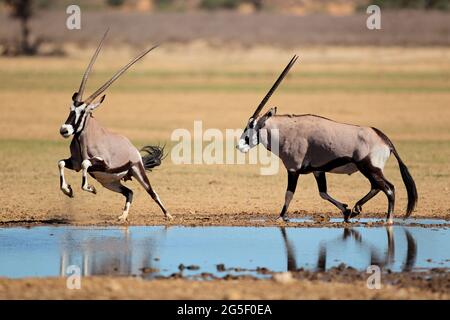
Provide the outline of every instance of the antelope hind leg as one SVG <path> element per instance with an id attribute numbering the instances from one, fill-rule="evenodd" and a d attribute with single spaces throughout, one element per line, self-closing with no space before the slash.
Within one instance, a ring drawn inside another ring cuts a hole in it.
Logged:
<path id="1" fill-rule="evenodd" d="M 138 181 L 143 187 L 151 197 L 158 205 L 163 212 L 166 219 L 168 220 L 172 220 L 173 218 L 171 214 L 167 211 L 163 204 L 158 195 L 152 188 L 149 180 L 145 172 L 145 168 L 143 167 L 142 163 L 138 163 L 138 164 L 132 167 L 132 174 Z"/>
<path id="2" fill-rule="evenodd" d="M 386 195 L 388 202 L 388 208 L 386 220 L 387 224 L 393 224 L 393 214 L 395 202 L 395 190 L 394 185 L 387 180 L 384 176 L 382 169 L 374 166 L 366 161 L 366 162 L 357 163 L 358 168 L 361 172 L 370 182 L 372 186 L 372 190 L 362 199 L 360 201 L 365 199 L 367 197 L 366 201 L 372 198 L 378 191 L 376 193 L 374 189 L 381 190 Z M 357 211 L 360 208 L 356 208 Z"/>
<path id="3" fill-rule="evenodd" d="M 126 199 L 125 205 L 122 213 L 123 214 L 118 217 L 118 220 L 122 222 L 126 222 L 128 221 L 128 217 L 129 211 L 133 198 L 133 191 L 130 189 L 121 184 L 119 180 L 115 182 L 107 183 L 102 183 L 103 186 L 108 189 L 114 192 L 121 193 Z"/>

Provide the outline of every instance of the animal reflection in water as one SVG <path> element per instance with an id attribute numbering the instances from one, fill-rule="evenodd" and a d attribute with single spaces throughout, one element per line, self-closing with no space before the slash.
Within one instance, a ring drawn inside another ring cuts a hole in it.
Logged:
<path id="1" fill-rule="evenodd" d="M 79 266 L 82 276 L 101 275 L 123 276 L 130 275 L 141 275 L 146 278 L 153 278 L 161 275 L 159 268 L 168 274 L 178 271 L 177 266 L 185 261 L 178 261 L 179 250 L 183 251 L 187 248 L 166 247 L 163 243 L 167 241 L 169 228 L 165 228 L 144 237 L 134 237 L 127 227 L 112 236 L 93 237 L 77 243 L 77 235 L 69 232 L 64 236 L 60 252 L 60 276 L 67 276 L 67 266 L 74 265 Z M 416 262 L 417 250 L 416 241 L 407 229 L 403 228 L 406 239 L 406 246 L 397 244 L 397 251 L 406 250 L 405 260 L 400 267 L 394 266 L 399 264 L 395 260 L 396 251 L 393 226 L 386 226 L 386 241 L 376 242 L 376 245 L 363 237 L 359 231 L 351 228 L 344 228 L 342 236 L 326 241 L 319 242 L 317 253 L 311 260 L 309 251 L 298 253 L 288 235 L 291 230 L 280 227 L 282 241 L 280 249 L 285 250 L 286 255 L 274 271 L 281 271 L 285 270 L 294 271 L 302 267 L 314 271 L 324 271 L 343 262 L 359 270 L 363 270 L 370 265 L 376 265 L 382 268 L 394 268 L 403 271 L 411 271 Z M 225 249 L 227 242 L 221 242 L 222 247 L 204 247 L 205 261 L 220 259 L 218 253 Z M 345 252 L 347 247 L 351 247 L 353 256 L 349 259 Z M 160 255 L 173 258 L 173 261 L 159 261 Z M 233 260 L 222 261 L 227 265 L 239 266 Z M 250 250 L 242 255 L 247 255 L 255 251 Z M 295 246 L 300 246 L 303 242 L 296 242 Z M 287 267 L 283 267 L 284 261 L 286 259 Z M 339 262 L 332 259 L 339 257 Z M 142 272 L 145 268 L 150 272 Z M 269 259 L 266 263 L 273 264 Z M 207 266 L 201 266 L 202 270 Z M 382 244 L 387 242 L 387 246 Z M 310 264 L 305 262 L 310 260 Z"/>
<path id="2" fill-rule="evenodd" d="M 372 265 L 376 265 L 382 268 L 388 268 L 394 264 L 395 252 L 395 245 L 393 227 L 391 226 L 386 226 L 387 240 L 387 249 L 384 254 L 380 254 L 380 250 L 376 247 L 368 242 L 364 241 L 359 231 L 349 228 L 345 228 L 341 237 L 331 241 L 320 243 L 319 251 L 315 271 L 325 271 L 327 268 L 327 254 L 329 246 L 343 246 L 349 242 L 354 241 L 363 253 L 364 250 L 370 254 L 370 259 L 367 263 L 367 266 Z M 407 243 L 405 260 L 401 268 L 402 271 L 411 271 L 416 262 L 417 252 L 417 245 L 415 240 L 411 233 L 405 228 L 403 228 L 406 238 Z M 281 232 L 285 246 L 287 261 L 287 271 L 294 271 L 299 269 L 294 247 L 292 243 L 288 238 L 285 227 L 280 227 Z"/>
<path id="3" fill-rule="evenodd" d="M 92 238 L 80 244 L 79 246 L 63 245 L 60 252 L 60 275 L 63 276 L 67 275 L 68 266 L 75 265 L 80 267 L 81 275 L 85 276 L 102 275 L 123 276 L 141 274 L 144 268 L 150 269 L 153 268 L 153 263 L 157 257 L 157 241 L 165 238 L 167 229 L 165 228 L 155 234 L 151 237 L 140 238 L 139 240 L 133 240 L 128 229 L 124 228 L 121 233 L 121 236 Z M 65 236 L 65 243 L 70 244 L 72 241 L 70 233 Z M 134 246 L 140 249 L 135 251 Z"/>

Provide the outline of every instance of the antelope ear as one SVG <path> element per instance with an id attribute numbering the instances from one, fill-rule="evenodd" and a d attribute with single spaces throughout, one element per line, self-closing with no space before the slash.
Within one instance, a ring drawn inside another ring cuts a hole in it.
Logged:
<path id="1" fill-rule="evenodd" d="M 259 127 L 257 128 L 262 128 L 265 124 L 266 121 L 271 117 L 276 114 L 277 110 L 277 108 L 275 107 L 273 107 L 262 116 L 259 118 L 257 126 Z"/>
<path id="2" fill-rule="evenodd" d="M 103 95 L 98 102 L 95 102 L 89 105 L 89 111 L 93 111 L 94 110 L 98 107 L 100 106 L 100 105 L 104 100 L 106 95 Z"/>
<path id="3" fill-rule="evenodd" d="M 273 107 L 265 113 L 261 118 L 262 119 L 264 119 L 264 121 L 276 114 L 277 110 L 277 107 Z"/>
<path id="4" fill-rule="evenodd" d="M 266 114 L 267 117 L 270 117 L 276 114 L 277 112 L 277 107 L 272 107 Z"/>
<path id="5" fill-rule="evenodd" d="M 75 102 L 76 100 L 76 98 L 78 94 L 78 92 L 75 92 L 72 97 L 72 101 Z"/>

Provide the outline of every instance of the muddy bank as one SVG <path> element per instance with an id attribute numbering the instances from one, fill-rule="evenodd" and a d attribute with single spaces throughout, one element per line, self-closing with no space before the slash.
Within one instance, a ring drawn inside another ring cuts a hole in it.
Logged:
<path id="1" fill-rule="evenodd" d="M 289 215 L 290 222 L 281 222 L 277 220 L 278 214 L 268 214 L 241 212 L 243 213 L 186 212 L 184 213 L 178 213 L 173 215 L 174 219 L 170 221 L 166 220 L 161 214 L 152 214 L 146 215 L 139 213 L 135 213 L 131 216 L 129 221 L 125 223 L 119 221 L 112 216 L 108 216 L 95 214 L 87 218 L 61 216 L 41 217 L 35 216 L 22 219 L 16 219 L 13 214 L 0 218 L 0 227 L 29 227 L 45 225 L 58 226 L 68 225 L 81 226 L 156 226 L 162 225 L 169 226 L 242 226 L 265 227 L 275 226 L 298 227 L 339 227 L 337 228 L 358 226 L 375 227 L 385 225 L 384 220 L 386 215 L 377 213 L 365 213 L 359 217 L 362 219 L 354 219 L 349 223 L 345 223 L 342 217 L 339 213 L 331 214 L 320 214 L 294 213 Z M 396 220 L 394 224 L 399 225 L 399 224 L 418 225 L 429 228 L 436 227 L 442 223 L 432 223 L 432 219 L 443 220 L 450 222 L 448 214 L 431 214 L 425 215 L 415 214 L 412 219 L 405 221 L 400 217 Z M 430 219 L 430 223 L 424 224 L 419 224 L 414 221 L 419 219 Z M 367 221 L 367 219 L 375 219 L 372 221 Z"/>
<path id="2" fill-rule="evenodd" d="M 425 283 L 414 286 L 406 286 L 405 283 L 413 279 L 405 279 L 399 283 L 387 284 L 379 290 L 371 290 L 367 288 L 366 282 L 356 279 L 346 282 L 298 279 L 284 280 L 261 280 L 247 279 L 231 280 L 195 281 L 183 279 L 173 279 L 146 281 L 139 278 L 88 277 L 82 279 L 81 290 L 70 290 L 66 288 L 66 280 L 62 278 L 48 278 L 42 279 L 32 278 L 19 280 L 5 279 L 0 279 L 0 299 L 232 299 L 371 299 L 450 299 L 450 291 L 430 290 Z M 445 278 L 448 284 L 448 277 Z"/>

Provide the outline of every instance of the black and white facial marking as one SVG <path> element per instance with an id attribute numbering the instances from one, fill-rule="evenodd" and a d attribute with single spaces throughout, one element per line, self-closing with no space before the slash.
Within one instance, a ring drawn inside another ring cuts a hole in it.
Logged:
<path id="1" fill-rule="evenodd" d="M 81 132 L 83 130 L 86 119 L 92 111 L 100 105 L 103 101 L 105 96 L 102 96 L 99 102 L 87 105 L 83 102 L 79 102 L 75 100 L 76 92 L 73 97 L 73 101 L 70 107 L 70 111 L 67 119 L 60 129 L 60 134 L 65 138 L 67 138 L 74 134 Z"/>
<path id="2" fill-rule="evenodd" d="M 259 142 L 258 134 L 258 130 L 256 129 L 257 123 L 256 119 L 250 118 L 247 125 L 239 140 L 237 147 L 241 152 L 246 153 L 252 148 L 258 144 Z"/>
<path id="3" fill-rule="evenodd" d="M 60 129 L 60 134 L 65 138 L 67 138 L 79 131 L 79 130 L 83 126 L 80 124 L 84 123 L 86 115 L 85 108 L 86 110 L 86 105 L 82 104 L 76 107 L 76 103 L 73 103 L 70 108 L 70 111 L 67 119 Z"/>
<path id="4" fill-rule="evenodd" d="M 257 119 L 250 118 L 246 127 L 244 131 L 239 140 L 237 147 L 241 152 L 246 153 L 252 148 L 256 146 L 260 143 L 260 129 L 264 127 L 266 120 L 273 115 L 276 114 L 276 107 L 269 110 L 266 114 Z"/>

